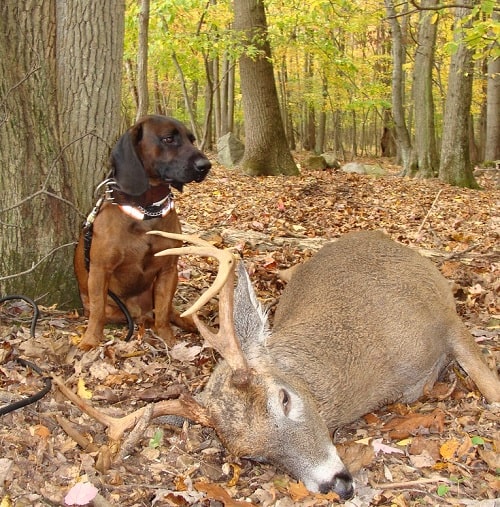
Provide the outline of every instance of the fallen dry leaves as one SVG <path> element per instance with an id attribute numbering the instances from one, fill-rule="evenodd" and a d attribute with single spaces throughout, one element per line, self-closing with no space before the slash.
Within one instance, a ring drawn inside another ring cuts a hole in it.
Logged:
<path id="1" fill-rule="evenodd" d="M 500 222 L 499 197 L 491 173 L 484 173 L 480 180 L 485 190 L 475 191 L 450 187 L 439 182 L 403 179 L 396 175 L 398 169 L 384 162 L 388 175 L 380 178 L 337 172 L 309 172 L 306 167 L 300 177 L 252 178 L 215 166 L 208 180 L 199 185 L 189 185 L 176 202 L 186 232 L 196 232 L 219 246 L 233 246 L 242 253 L 261 300 L 271 308 L 271 314 L 283 287 L 276 273 L 310 256 L 326 241 L 350 230 L 383 229 L 395 239 L 415 247 L 435 261 L 446 276 L 453 280 L 458 309 L 493 365 L 500 363 L 499 328 L 500 257 L 498 247 Z M 228 456 L 211 429 L 196 425 L 171 426 L 171 420 L 152 419 L 131 441 L 128 433 L 120 443 L 109 440 L 103 426 L 84 414 L 55 388 L 38 403 L 0 417 L 0 507 L 60 505 L 76 483 L 91 484 L 98 489 L 93 505 L 139 506 L 236 505 L 318 506 L 336 504 L 336 495 L 314 495 L 275 468 Z M 392 406 L 371 414 L 339 430 L 335 436 L 340 454 L 355 474 L 358 492 L 351 506 L 473 505 L 492 506 L 500 494 L 500 429 L 498 412 L 485 404 L 464 373 L 453 367 L 427 397 L 409 406 Z M 17 352 L 60 378 L 91 405 L 113 417 L 119 418 L 147 405 L 177 398 L 180 394 L 200 392 L 217 360 L 212 350 L 204 348 L 198 336 L 178 332 L 178 344 L 171 350 L 148 330 L 139 329 L 131 343 L 120 342 L 124 329 L 108 327 L 106 343 L 99 350 L 83 353 L 74 347 L 86 323 L 76 313 L 43 308 L 34 339 L 29 336 L 31 309 L 20 300 L 0 306 L 0 407 L 40 389 L 41 378 L 10 360 Z M 210 259 L 180 259 L 180 283 L 176 305 L 185 309 L 210 284 L 217 267 Z M 216 324 L 217 310 L 211 303 L 202 310 L 206 318 Z"/>

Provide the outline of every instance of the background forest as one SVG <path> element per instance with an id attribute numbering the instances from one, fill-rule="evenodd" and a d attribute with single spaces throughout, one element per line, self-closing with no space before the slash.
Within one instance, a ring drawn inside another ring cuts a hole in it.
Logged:
<path id="1" fill-rule="evenodd" d="M 446 126 L 444 110 L 449 83 L 456 77 L 461 81 L 471 80 L 472 92 L 469 111 L 471 157 L 473 162 L 498 159 L 498 109 L 490 111 L 489 125 L 487 121 L 488 108 L 498 108 L 498 46 L 499 24 L 494 1 L 462 3 L 464 12 L 427 0 L 423 2 L 336 2 L 312 1 L 305 8 L 302 2 L 266 2 L 267 29 L 284 127 L 290 149 L 311 150 L 320 153 L 331 149 L 345 160 L 361 156 L 395 156 L 401 151 L 395 140 L 403 141 L 396 128 L 406 127 L 411 145 L 416 145 L 417 130 L 429 129 L 437 148 L 427 146 L 427 151 L 435 151 L 417 161 L 414 168 L 427 176 L 437 175 L 439 161 L 437 155 Z M 218 138 L 230 131 L 244 139 L 245 133 L 239 73 L 237 63 L 243 52 L 253 58 L 258 58 L 260 47 L 258 37 L 247 44 L 241 32 L 234 30 L 232 3 L 185 0 L 169 3 L 151 2 L 148 41 L 150 110 L 177 116 L 192 124 L 205 148 L 211 149 Z M 129 121 L 140 107 L 137 87 L 140 6 L 134 2 L 128 6 L 125 45 L 125 62 L 126 70 L 123 102 Z M 468 50 L 464 66 L 450 71 L 450 60 L 464 44 Z M 403 116 L 395 126 L 395 108 L 401 108 Z M 401 104 L 394 103 L 395 88 L 401 90 Z M 468 101 L 463 90 L 455 100 Z M 434 158 L 430 167 L 425 167 L 425 158 Z M 420 112 L 426 110 L 428 118 L 423 122 Z M 400 58 L 394 58 L 394 51 L 401 51 Z M 260 83 L 252 83 L 258 90 Z"/>

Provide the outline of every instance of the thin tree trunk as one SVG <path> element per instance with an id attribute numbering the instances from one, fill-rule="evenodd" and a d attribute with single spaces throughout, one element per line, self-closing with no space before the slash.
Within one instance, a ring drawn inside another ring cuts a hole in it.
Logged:
<path id="1" fill-rule="evenodd" d="M 228 74 L 229 64 L 227 56 L 227 53 L 224 53 L 222 60 L 222 75 L 220 81 L 220 123 L 221 121 L 220 131 L 221 137 L 229 132 L 228 127 L 228 119 L 227 115 L 228 109 Z"/>
<path id="2" fill-rule="evenodd" d="M 235 99 L 235 65 L 232 60 L 230 63 L 227 76 L 227 87 L 228 91 L 227 100 L 227 132 L 234 132 L 234 121 Z"/>
<path id="3" fill-rule="evenodd" d="M 178 61 L 175 53 L 172 53 L 172 59 L 176 67 L 181 85 L 185 106 L 189 117 L 192 131 L 196 138 L 199 138 L 198 134 L 196 121 L 192 105 L 187 88 L 186 83 L 182 69 Z"/>
<path id="4" fill-rule="evenodd" d="M 316 140 L 315 153 L 320 154 L 324 152 L 325 145 L 326 127 L 326 102 L 328 95 L 328 82 L 324 73 L 322 79 L 322 107 L 319 115 L 318 130 L 318 134 Z"/>
<path id="5" fill-rule="evenodd" d="M 405 50 L 402 31 L 397 16 L 393 0 L 384 0 L 391 30 L 392 38 L 393 71 L 392 74 L 392 111 L 394 123 L 395 134 L 404 174 L 411 174 L 412 170 L 413 158 L 412 147 L 409 132 L 406 125 L 404 110 L 404 75 L 403 66 L 405 62 Z"/>
<path id="6" fill-rule="evenodd" d="M 148 75 L 148 40 L 149 22 L 150 0 L 141 0 L 141 6 L 139 16 L 139 33 L 138 56 L 137 72 L 138 82 L 138 106 L 136 120 L 148 114 L 149 106 Z"/>
<path id="7" fill-rule="evenodd" d="M 486 115 L 486 128 L 485 151 L 484 159 L 487 161 L 495 161 L 500 159 L 500 58 L 496 58 L 491 60 L 488 64 L 487 98 Z"/>

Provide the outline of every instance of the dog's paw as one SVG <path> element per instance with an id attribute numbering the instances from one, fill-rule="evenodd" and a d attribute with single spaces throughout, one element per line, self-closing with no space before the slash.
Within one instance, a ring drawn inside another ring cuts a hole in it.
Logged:
<path id="1" fill-rule="evenodd" d="M 99 346 L 100 342 L 98 338 L 93 335 L 91 335 L 85 334 L 80 342 L 77 346 L 80 350 L 87 351 L 91 350 Z"/>

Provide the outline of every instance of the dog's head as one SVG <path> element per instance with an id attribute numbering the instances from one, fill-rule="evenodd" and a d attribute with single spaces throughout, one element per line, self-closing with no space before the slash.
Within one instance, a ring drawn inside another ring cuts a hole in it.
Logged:
<path id="1" fill-rule="evenodd" d="M 150 115 L 142 118 L 120 138 L 113 149 L 111 154 L 112 176 L 124 193 L 134 196 L 142 195 L 150 186 L 150 179 L 158 179 L 168 183 L 181 192 L 183 185 L 194 181 L 201 182 L 206 176 L 211 168 L 211 164 L 207 157 L 194 146 L 194 136 L 182 123 L 172 118 L 158 115 Z"/>

